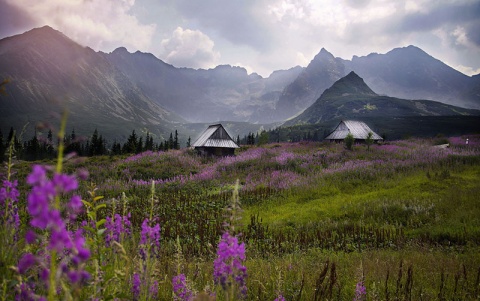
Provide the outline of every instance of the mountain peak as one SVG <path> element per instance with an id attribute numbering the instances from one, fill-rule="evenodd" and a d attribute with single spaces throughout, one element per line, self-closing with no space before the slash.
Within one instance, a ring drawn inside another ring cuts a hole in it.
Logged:
<path id="1" fill-rule="evenodd" d="M 119 47 L 115 49 L 112 53 L 113 54 L 124 54 L 129 53 L 127 49 L 126 48 L 122 46 L 123 47 Z"/>
<path id="2" fill-rule="evenodd" d="M 349 74 L 335 82 L 333 85 L 322 94 L 321 98 L 330 97 L 338 97 L 355 95 L 362 96 L 368 95 L 369 96 L 374 96 L 378 94 L 371 90 L 361 77 L 357 75 L 353 70 Z"/>
<path id="3" fill-rule="evenodd" d="M 322 47 L 319 53 L 315 56 L 313 60 L 328 59 L 334 59 L 334 58 L 333 54 L 332 54 L 324 48 Z"/>

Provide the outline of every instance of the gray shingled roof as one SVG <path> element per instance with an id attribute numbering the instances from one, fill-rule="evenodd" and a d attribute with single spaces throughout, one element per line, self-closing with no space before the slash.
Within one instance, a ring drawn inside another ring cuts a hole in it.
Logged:
<path id="1" fill-rule="evenodd" d="M 220 123 L 214 125 L 210 125 L 199 137 L 192 145 L 194 147 L 213 147 L 234 148 L 240 148 L 233 140 Z"/>
<path id="2" fill-rule="evenodd" d="M 383 140 L 383 138 L 372 130 L 364 122 L 358 121 L 346 120 L 340 122 L 333 132 L 324 139 L 329 140 L 340 140 L 344 139 L 350 132 L 355 139 L 366 139 L 369 132 L 372 132 L 373 136 L 372 137 L 373 140 Z"/>

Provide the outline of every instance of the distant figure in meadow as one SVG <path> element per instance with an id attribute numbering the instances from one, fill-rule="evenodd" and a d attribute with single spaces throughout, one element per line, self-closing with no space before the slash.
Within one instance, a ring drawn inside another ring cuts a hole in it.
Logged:
<path id="1" fill-rule="evenodd" d="M 466 145 L 470 144 L 469 143 L 469 139 L 467 137 L 466 141 Z"/>

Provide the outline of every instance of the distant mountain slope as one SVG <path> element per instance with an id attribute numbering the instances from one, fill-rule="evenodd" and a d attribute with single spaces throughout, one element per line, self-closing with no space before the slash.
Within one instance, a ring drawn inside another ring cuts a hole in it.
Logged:
<path id="1" fill-rule="evenodd" d="M 104 134 L 125 136 L 135 128 L 146 128 L 158 135 L 166 134 L 173 126 L 184 120 L 177 115 L 164 109 L 152 101 L 119 70 L 103 57 L 91 49 L 80 46 L 59 32 L 49 27 L 44 27 L 29 31 L 21 35 L 0 40 L 0 78 L 10 78 L 11 82 L 6 86 L 7 96 L 0 96 L 1 128 L 13 126 L 19 129 L 28 122 L 33 125 L 39 122 L 48 120 L 52 111 L 57 113 L 66 109 L 70 112 L 69 125 L 87 133 L 92 133 L 95 127 L 103 128 Z"/>
<path id="2" fill-rule="evenodd" d="M 327 122 L 331 120 L 346 119 L 356 119 L 368 117 L 390 117 L 413 116 L 444 116 L 467 115 L 480 115 L 480 111 L 461 108 L 437 102 L 426 100 L 410 100 L 378 95 L 372 91 L 358 75 L 353 71 L 336 82 L 322 94 L 320 98 L 311 106 L 298 116 L 284 123 L 285 126 L 299 124 L 314 124 Z"/>
<path id="3" fill-rule="evenodd" d="M 277 104 L 275 114 L 279 119 L 284 119 L 296 114 L 312 104 L 321 94 L 337 80 L 345 75 L 345 66 L 343 60 L 335 57 L 323 48 L 314 58 L 310 63 L 290 85 L 286 86 Z"/>
<path id="4" fill-rule="evenodd" d="M 425 99 L 434 100 L 453 105 L 474 108 L 480 108 L 480 97 L 474 99 L 462 97 L 472 84 L 474 80 L 470 77 L 461 73 L 429 55 L 419 48 L 414 46 L 409 46 L 402 48 L 396 48 L 385 54 L 373 54 L 363 57 L 358 57 L 354 56 L 352 60 L 346 62 L 346 69 L 354 71 L 361 76 L 370 87 L 378 93 L 400 98 L 411 99 Z"/>
<path id="5" fill-rule="evenodd" d="M 286 118 L 294 116 L 306 109 L 329 87 L 337 80 L 353 70 L 362 77 L 369 86 L 379 94 L 408 99 L 424 99 L 433 100 L 461 107 L 480 109 L 480 85 L 479 80 L 461 73 L 429 55 L 415 45 L 402 48 L 397 48 L 385 54 L 378 54 L 374 53 L 364 57 L 354 56 L 351 61 L 337 58 L 323 48 L 302 72 L 297 79 L 285 88 L 279 100 L 274 113 L 279 118 Z"/>
<path id="6" fill-rule="evenodd" d="M 151 54 L 138 52 L 130 53 L 122 47 L 109 54 L 104 54 L 107 59 L 117 67 L 149 97 L 169 110 L 176 112 L 183 117 L 192 122 L 204 122 L 222 120 L 230 120 L 260 122 L 270 122 L 265 114 L 257 114 L 259 110 L 272 110 L 283 88 L 297 77 L 302 68 L 298 67 L 283 71 L 274 72 L 267 80 L 256 74 L 248 74 L 245 68 L 220 65 L 215 68 L 206 70 L 202 69 L 197 70 L 188 68 L 176 68 L 165 63 Z"/>

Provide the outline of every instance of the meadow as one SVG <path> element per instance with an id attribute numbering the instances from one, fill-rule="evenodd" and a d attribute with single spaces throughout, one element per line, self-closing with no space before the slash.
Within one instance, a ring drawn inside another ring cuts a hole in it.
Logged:
<path id="1" fill-rule="evenodd" d="M 142 153 L 130 156 L 105 156 L 85 158 L 61 155 L 57 161 L 28 162 L 16 161 L 13 156 L 2 170 L 0 254 L 0 300 L 225 300 L 241 299 L 250 300 L 479 300 L 480 293 L 480 135 L 449 137 L 450 148 L 435 147 L 446 139 L 414 139 L 391 141 L 370 147 L 358 144 L 350 152 L 343 144 L 319 142 L 274 143 L 240 148 L 234 157 L 204 158 L 187 149 Z"/>

